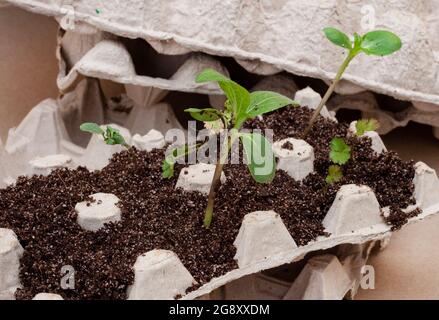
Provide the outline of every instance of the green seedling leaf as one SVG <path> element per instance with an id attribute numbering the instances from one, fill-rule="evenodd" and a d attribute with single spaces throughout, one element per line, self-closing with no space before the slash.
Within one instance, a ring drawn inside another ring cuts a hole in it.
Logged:
<path id="1" fill-rule="evenodd" d="M 199 121 L 205 122 L 218 120 L 221 116 L 221 112 L 213 108 L 197 109 L 199 108 L 189 108 L 183 111 L 190 113 L 191 116 L 195 119 Z"/>
<path id="2" fill-rule="evenodd" d="M 235 82 L 216 71 L 212 69 L 205 69 L 197 76 L 196 81 L 198 83 L 202 83 L 212 81 L 216 81 L 225 94 L 228 100 L 229 107 L 234 115 L 235 119 L 240 119 L 243 117 L 241 115 L 245 113 L 250 102 L 250 93 L 244 88 Z"/>
<path id="3" fill-rule="evenodd" d="M 353 47 L 348 37 L 342 32 L 334 28 L 325 28 L 324 30 L 325 34 L 330 41 L 349 50 L 349 53 L 339 68 L 331 86 L 329 86 L 327 91 L 315 110 L 302 137 L 303 139 L 307 136 L 321 111 L 336 87 L 350 63 L 359 53 L 363 52 L 369 55 L 374 55 L 383 56 L 388 55 L 400 49 L 402 45 L 401 39 L 396 35 L 391 32 L 382 30 L 371 31 L 362 36 L 361 36 L 356 33 L 354 35 Z"/>
<path id="4" fill-rule="evenodd" d="M 84 123 L 80 126 L 80 130 L 94 134 L 98 134 L 103 136 L 105 143 L 109 145 L 122 145 L 128 148 L 129 146 L 126 142 L 125 140 L 118 130 L 109 126 L 106 127 L 106 130 L 103 130 L 100 126 L 95 123 Z"/>
<path id="5" fill-rule="evenodd" d="M 358 120 L 356 124 L 356 134 L 357 136 L 361 136 L 365 133 L 369 131 L 374 131 L 378 129 L 379 127 L 379 122 L 375 119 L 360 119 L 362 120 Z"/>
<path id="6" fill-rule="evenodd" d="M 288 105 L 299 105 L 295 101 L 285 96 L 275 92 L 267 91 L 257 91 L 250 93 L 250 103 L 245 114 L 249 117 L 253 117 L 274 111 Z"/>
<path id="7" fill-rule="evenodd" d="M 342 179 L 343 175 L 341 168 L 337 165 L 331 165 L 328 170 L 328 176 L 326 177 L 326 181 L 328 184 L 332 184 L 338 182 Z"/>
<path id="8" fill-rule="evenodd" d="M 175 162 L 169 162 L 165 159 L 162 164 L 162 177 L 165 179 L 171 179 L 174 175 L 174 168 Z"/>
<path id="9" fill-rule="evenodd" d="M 118 132 L 117 132 L 113 134 L 113 138 L 112 138 L 114 142 L 114 144 L 119 145 L 127 145 L 127 144 L 123 136 Z"/>
<path id="10" fill-rule="evenodd" d="M 331 149 L 330 154 L 330 158 L 332 162 L 340 165 L 345 165 L 343 164 L 347 163 L 350 158 L 351 154 L 351 149 L 345 142 L 342 138 L 340 138 L 336 137 L 331 140 L 330 147 Z"/>
<path id="11" fill-rule="evenodd" d="M 87 122 L 82 124 L 81 123 L 80 130 L 82 131 L 94 134 L 104 134 L 104 131 L 98 124 L 94 123 Z"/>
<path id="12" fill-rule="evenodd" d="M 383 30 L 377 30 L 366 33 L 362 38 L 361 46 L 361 50 L 365 53 L 369 55 L 385 56 L 393 53 L 399 50 L 402 46 L 401 40 L 398 36 L 391 32 Z"/>
<path id="13" fill-rule="evenodd" d="M 123 136 L 120 134 L 119 130 L 111 127 L 112 126 L 107 126 L 107 129 L 106 134 L 104 138 L 105 142 L 110 145 L 121 145 L 126 146 L 128 145 L 125 140 Z"/>
<path id="14" fill-rule="evenodd" d="M 240 138 L 244 147 L 245 152 L 248 166 L 250 172 L 255 181 L 259 183 L 270 183 L 274 179 L 275 173 L 275 160 L 274 156 L 272 152 L 272 147 L 269 141 L 265 137 L 260 134 L 256 133 L 240 133 Z"/>
<path id="15" fill-rule="evenodd" d="M 207 68 L 197 75 L 196 79 L 196 83 L 215 82 L 225 82 L 232 81 L 232 80 L 220 73 L 213 69 L 209 68 Z"/>
<path id="16" fill-rule="evenodd" d="M 336 45 L 344 48 L 350 50 L 352 49 L 352 45 L 351 41 L 347 35 L 341 31 L 335 28 L 329 27 L 323 29 L 325 35 L 330 41 Z"/>

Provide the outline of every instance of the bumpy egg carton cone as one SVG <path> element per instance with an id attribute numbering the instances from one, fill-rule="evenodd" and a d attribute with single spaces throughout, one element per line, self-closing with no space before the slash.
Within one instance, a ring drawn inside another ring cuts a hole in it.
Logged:
<path id="1" fill-rule="evenodd" d="M 143 38 L 160 53 L 176 55 L 195 51 L 221 56 L 230 56 L 250 72 L 268 75 L 284 70 L 295 74 L 327 80 L 332 79 L 338 67 L 342 50 L 325 41 L 321 31 L 324 27 L 333 26 L 349 32 L 362 31 L 357 21 L 362 21 L 364 4 L 360 2 L 335 2 L 326 0 L 313 7 L 305 0 L 285 2 L 280 6 L 243 6 L 239 0 L 216 0 L 194 5 L 189 1 L 169 1 L 165 3 L 158 0 L 135 0 L 123 3 L 113 0 L 101 1 L 79 0 L 74 1 L 16 0 L 7 0 L 7 2 L 32 11 L 56 17 L 63 27 L 97 29 L 128 38 Z M 345 75 L 346 87 L 355 88 L 360 87 L 407 100 L 439 104 L 439 83 L 436 77 L 438 70 L 439 41 L 435 35 L 438 25 L 436 17 L 439 12 L 439 5 L 434 1 L 413 4 L 411 0 L 400 0 L 397 6 L 391 1 L 372 7 L 372 13 L 380 24 L 369 28 L 389 29 L 401 36 L 405 49 L 386 59 L 359 57 L 360 63 L 353 65 Z M 308 16 L 320 17 L 309 24 Z M 295 43 L 297 50 L 290 50 L 290 43 Z M 162 11 L 173 14 L 163 16 Z M 309 39 L 316 39 L 312 46 Z M 298 19 L 288 19 L 294 15 Z"/>
<path id="2" fill-rule="evenodd" d="M 128 51 L 121 42 L 114 40 L 103 40 L 98 43 L 79 60 L 70 70 L 67 74 L 63 75 L 61 70 L 58 79 L 58 85 L 61 89 L 65 89 L 71 86 L 77 79 L 79 75 L 91 77 L 111 80 L 118 83 L 135 85 L 145 87 L 155 87 L 164 90 L 169 90 L 187 92 L 193 92 L 209 94 L 220 94 L 220 92 L 214 85 L 202 86 L 196 84 L 194 80 L 197 74 L 207 67 L 216 69 L 224 73 L 229 74 L 216 60 L 204 54 L 192 54 L 176 71 L 170 79 L 137 75 L 135 69 L 132 59 Z"/>
<path id="3" fill-rule="evenodd" d="M 247 300 L 282 300 L 313 299 L 338 300 L 346 298 L 354 299 L 363 277 L 363 270 L 371 254 L 372 248 L 383 245 L 381 241 L 373 241 L 358 245 L 347 244 L 340 246 L 334 250 L 326 251 L 326 253 L 316 255 L 308 259 L 305 263 L 300 261 L 267 271 L 246 276 L 225 285 L 202 297 L 202 299 Z"/>
<path id="4" fill-rule="evenodd" d="M 439 109 L 437 105 L 419 102 L 415 102 L 402 111 L 394 113 L 387 111 L 381 109 L 374 95 L 370 92 L 364 92 L 345 96 L 340 95 L 333 97 L 328 104 L 331 111 L 335 111 L 336 112 L 341 109 L 348 109 L 357 110 L 361 112 L 363 118 L 374 118 L 378 120 L 380 124 L 378 131 L 381 134 L 385 134 L 398 127 L 404 127 L 410 122 L 415 122 L 425 124 L 433 127 L 435 136 L 439 139 Z"/>

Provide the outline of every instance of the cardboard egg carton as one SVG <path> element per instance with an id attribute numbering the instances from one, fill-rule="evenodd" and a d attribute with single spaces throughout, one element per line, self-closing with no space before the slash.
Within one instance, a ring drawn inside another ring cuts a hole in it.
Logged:
<path id="1" fill-rule="evenodd" d="M 58 77 L 58 85 L 61 90 L 68 90 L 83 77 L 91 77 L 105 79 L 124 84 L 127 88 L 128 96 L 133 90 L 128 87 L 146 88 L 155 91 L 154 98 L 160 91 L 162 99 L 168 91 L 176 91 L 203 94 L 207 94 L 211 101 L 222 96 L 222 92 L 213 84 L 196 84 L 194 81 L 196 74 L 204 68 L 212 68 L 226 75 L 230 74 L 228 70 L 215 58 L 205 54 L 197 53 L 189 53 L 182 64 L 177 68 L 179 61 L 175 62 L 170 60 L 168 65 L 176 64 L 174 74 L 169 78 L 151 75 L 137 75 L 133 61 L 128 51 L 118 38 L 99 31 L 94 34 L 82 34 L 69 31 L 60 39 L 58 51 L 62 49 L 75 58 L 73 67 L 67 72 L 67 66 L 66 58 L 58 54 L 60 65 L 60 71 Z M 343 79 L 338 90 L 342 95 L 334 98 L 328 103 L 330 111 L 325 107 L 322 112 L 322 116 L 335 120 L 334 113 L 343 108 L 349 109 L 360 110 L 365 118 L 376 118 L 381 122 L 380 133 L 386 133 L 397 127 L 405 126 L 411 121 L 426 124 L 432 126 L 436 137 L 439 137 L 439 113 L 437 104 L 419 101 L 414 98 L 409 98 L 412 102 L 408 109 L 401 112 L 393 113 L 381 109 L 372 94 L 365 89 L 355 90 L 348 89 L 354 85 Z M 258 90 L 262 88 L 274 90 L 292 97 L 297 90 L 297 86 L 292 79 L 284 75 L 267 75 L 252 90 Z M 307 88 L 294 97 L 301 105 L 315 108 L 320 98 L 318 94 Z M 136 111 L 132 113 L 130 123 L 139 120 L 136 116 L 150 111 L 138 111 L 136 106 Z M 152 107 L 159 103 L 160 99 L 149 100 L 146 105 Z M 75 43 L 81 39 L 79 48 L 72 46 L 70 42 Z M 137 128 L 132 123 L 126 126 L 136 132 Z M 210 103 L 218 108 L 221 103 Z M 161 105 L 156 108 L 170 108 Z M 76 37 L 70 37 L 73 32 Z"/>
<path id="2" fill-rule="evenodd" d="M 164 3 L 157 0 L 150 1 L 146 6 L 143 0 L 134 0 L 123 4 L 115 0 L 100 1 L 78 0 L 73 1 L 19 0 L 6 0 L 6 2 L 32 11 L 56 17 L 64 29 L 86 32 L 100 30 L 126 38 L 143 38 L 155 49 L 162 54 L 179 55 L 197 51 L 213 55 L 233 57 L 239 64 L 250 72 L 266 75 L 274 74 L 283 70 L 299 75 L 327 80 L 332 79 L 339 65 L 340 49 L 325 41 L 321 30 L 328 26 L 337 27 L 350 33 L 361 32 L 357 23 L 363 18 L 363 2 L 350 3 L 327 1 L 318 6 L 311 6 L 307 0 L 288 2 L 281 6 L 242 6 L 239 0 L 216 0 L 195 5 L 189 2 L 173 1 Z M 375 16 L 379 18 L 379 29 L 389 29 L 401 36 L 405 49 L 385 61 L 377 59 L 367 64 L 367 57 L 359 57 L 366 63 L 358 63 L 347 71 L 342 85 L 337 89 L 341 92 L 358 92 L 362 88 L 393 96 L 400 99 L 439 105 L 437 73 L 437 58 L 439 54 L 439 43 L 435 37 L 439 7 L 436 2 L 427 2 L 414 6 L 411 0 L 400 0 L 397 6 L 392 2 L 373 7 Z M 296 19 L 286 19 L 298 11 L 303 13 Z M 310 25 L 307 16 L 319 16 Z M 310 39 L 317 38 L 318 45 L 310 45 Z M 295 44 L 296 50 L 290 50 L 291 43 Z M 162 12 L 171 12 L 173 15 L 163 15 Z M 126 75 L 120 75 L 123 81 Z M 222 25 L 221 31 L 216 27 Z"/>
<path id="3" fill-rule="evenodd" d="M 381 134 L 386 134 L 392 130 L 399 127 L 404 127 L 410 122 L 415 122 L 425 124 L 433 127 L 434 136 L 439 139 L 439 110 L 438 105 L 413 101 L 406 109 L 396 112 L 392 112 L 381 109 L 373 93 L 371 92 L 362 92 L 360 93 L 343 96 L 341 95 L 335 96 L 329 101 L 328 106 L 331 111 L 336 112 L 342 109 L 346 109 L 357 110 L 361 112 L 363 118 L 374 118 L 378 120 L 380 124 L 380 126 L 377 131 Z"/>
<path id="4" fill-rule="evenodd" d="M 342 244 L 361 244 L 376 241 L 384 240 L 392 234 L 391 228 L 382 221 L 380 208 L 375 205 L 368 209 L 368 213 L 364 218 L 362 215 L 364 211 L 371 203 L 376 203 L 376 198 L 372 192 L 363 187 L 346 186 L 349 188 L 341 188 L 324 222 L 326 229 L 335 232 L 328 237 L 320 237 L 304 246 L 297 247 L 289 235 L 279 216 L 271 212 L 250 213 L 245 217 L 235 244 L 237 251 L 236 258 L 238 262 L 239 268 L 219 277 L 213 279 L 196 290 L 184 296 L 183 299 L 193 299 L 208 293 L 217 288 L 239 278 L 264 270 L 300 260 L 307 254 L 321 250 L 326 250 Z M 410 219 L 408 223 L 414 223 L 437 214 L 439 210 L 439 182 L 435 171 L 418 162 L 415 180 L 415 197 L 423 211 L 420 215 Z M 429 186 L 429 192 L 425 192 L 425 186 Z"/>
<path id="5" fill-rule="evenodd" d="M 133 61 L 126 47 L 119 41 L 106 39 L 98 43 L 79 60 L 63 78 L 62 74 L 58 76 L 58 85 L 61 90 L 69 88 L 77 79 L 81 75 L 94 78 L 107 79 L 118 83 L 134 85 L 144 87 L 152 87 L 159 88 L 163 90 L 169 90 L 187 92 L 193 92 L 209 94 L 222 94 L 213 84 L 201 86 L 194 81 L 196 75 L 206 68 L 213 68 L 225 74 L 228 74 L 227 70 L 218 62 L 214 59 L 206 55 L 194 53 L 190 55 L 184 63 L 175 72 L 170 79 L 147 76 L 137 75 Z"/>
<path id="6" fill-rule="evenodd" d="M 261 211 L 249 213 L 245 216 L 234 244 L 237 250 L 235 257 L 238 264 L 238 268 L 211 280 L 196 290 L 186 294 L 186 290 L 197 283 L 174 253 L 166 250 L 154 250 L 141 255 L 134 264 L 135 281 L 128 291 L 128 299 L 172 299 L 178 297 L 185 299 L 200 298 L 233 281 L 262 271 L 300 260 L 309 253 L 330 249 L 345 244 L 361 244 L 384 240 L 391 235 L 390 227 L 382 221 L 380 208 L 372 191 L 366 186 L 345 185 L 341 187 L 323 223 L 327 230 L 333 233 L 328 237 L 322 236 L 304 246 L 298 247 L 280 218 L 274 211 Z M 353 281 L 341 262 L 329 256 L 313 259 L 309 267 L 305 268 L 284 296 L 285 299 L 314 298 L 330 299 L 343 298 L 353 287 Z M 439 213 L 439 181 L 435 171 L 422 163 L 416 163 L 415 198 L 423 211 L 420 215 L 410 219 L 408 223 L 413 223 Z M 7 279 L 16 277 L 19 265 L 11 263 L 10 259 L 17 259 L 21 251 L 18 246 L 11 246 L 11 237 L 8 233 L 0 242 L 7 245 L 6 249 L 0 248 L 0 252 L 7 252 L 0 257 L 2 273 Z M 19 287 L 19 283 L 15 282 L 3 290 L 10 293 L 11 288 Z M 348 261 L 356 261 L 351 257 L 347 256 Z M 8 280 L 1 280 L 5 283 L 13 283 Z M 15 247 L 14 253 L 8 254 Z M 7 286 L 0 282 L 2 288 Z M 8 270 L 15 265 L 14 270 Z"/>
<path id="7" fill-rule="evenodd" d="M 387 209 L 380 207 L 372 190 L 368 186 L 344 185 L 339 190 L 334 201 L 323 222 L 326 231 L 332 234 L 328 237 L 320 237 L 304 246 L 298 247 L 284 225 L 280 216 L 274 211 L 260 211 L 248 213 L 244 218 L 235 243 L 238 268 L 208 282 L 197 289 L 186 294 L 186 290 L 196 283 L 175 253 L 158 250 L 147 252 L 140 257 L 134 267 L 136 279 L 128 293 L 129 299 L 154 298 L 159 296 L 155 292 L 160 292 L 160 297 L 170 299 L 177 297 L 184 299 L 193 299 L 202 297 L 231 282 L 262 271 L 301 260 L 310 253 L 324 251 L 345 244 L 362 244 L 386 240 L 392 233 L 390 227 L 382 220 L 381 213 Z M 17 174 L 28 173 L 20 170 L 35 162 L 34 157 L 45 159 L 45 169 L 60 166 L 59 158 L 52 155 L 65 154 L 73 159 L 75 164 L 84 164 L 96 158 L 97 153 L 106 163 L 93 164 L 91 169 L 98 169 L 104 167 L 113 153 L 121 151 L 118 146 L 107 146 L 101 137 L 97 136 L 91 138 L 87 148 L 81 148 L 68 141 L 54 100 L 47 100 L 35 108 L 16 129 L 11 130 L 0 160 L 13 159 L 6 162 L 14 164 Z M 439 181 L 435 171 L 422 162 L 415 164 L 414 195 L 418 206 L 423 210 L 421 214 L 408 220 L 410 224 L 439 213 Z M 298 154 L 284 157 L 288 174 L 297 179 L 303 178 L 313 170 L 312 162 L 304 172 L 301 167 L 304 161 L 312 161 L 312 150 Z M 177 181 L 176 186 L 185 185 L 189 191 L 195 185 L 207 190 L 210 179 L 203 179 L 202 175 L 209 174 L 209 170 L 192 170 L 194 174 L 182 184 Z M 307 282 L 312 287 L 317 283 L 312 276 L 304 276 L 299 287 L 304 287 Z M 318 260 L 314 266 L 320 275 L 326 270 L 324 261 Z M 131 133 L 126 128 L 114 126 L 120 129 L 127 142 L 131 144 Z M 303 297 L 320 294 L 323 298 L 328 296 L 319 289 L 309 289 L 311 293 L 304 294 Z M 157 143 L 160 134 L 151 132 L 150 136 L 154 136 L 154 143 L 164 144 L 162 135 Z M 330 259 L 326 263 L 332 266 L 327 270 L 340 270 L 339 265 Z M 284 141 L 275 153 L 279 157 L 284 154 Z M 332 297 L 346 293 L 343 288 L 328 295 Z M 45 146 L 39 150 L 40 141 L 35 137 L 44 137 Z M 299 140 L 292 140 L 294 144 L 310 147 Z M 286 296 L 297 298 L 295 289 Z M 149 141 L 150 137 L 146 135 L 143 140 Z M 179 174 L 184 176 L 185 168 Z M 5 262 L 1 265 L 15 265 Z M 352 129 L 346 134 L 352 134 Z M 4 172 L 9 173 L 8 168 Z"/>

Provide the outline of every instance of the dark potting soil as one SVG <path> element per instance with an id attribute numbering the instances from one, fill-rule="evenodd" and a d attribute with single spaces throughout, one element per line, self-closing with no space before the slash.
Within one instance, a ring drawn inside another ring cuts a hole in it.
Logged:
<path id="1" fill-rule="evenodd" d="M 387 216 L 383 215 L 383 217 L 387 224 L 391 225 L 391 229 L 392 231 L 399 230 L 402 226 L 408 222 L 408 219 L 417 216 L 423 211 L 419 208 L 417 208 L 408 212 L 403 212 L 401 208 L 392 205 L 391 207 L 390 205 L 389 215 Z"/>
<path id="2" fill-rule="evenodd" d="M 338 184 L 328 185 L 325 181 L 328 165 L 329 141 L 335 136 L 345 136 L 348 124 L 337 124 L 320 117 L 306 140 L 314 147 L 316 172 L 310 175 L 300 184 L 279 169 L 272 184 L 258 184 L 253 181 L 244 165 L 226 165 L 224 169 L 226 176 L 233 177 L 224 183 L 217 194 L 214 222 L 209 230 L 203 229 L 202 224 L 207 197 L 196 192 L 190 193 L 174 189 L 181 166 L 177 166 L 174 180 L 164 180 L 161 176 L 161 164 L 165 150 L 155 150 L 149 153 L 132 149 L 115 155 L 108 166 L 100 171 L 90 172 L 85 168 L 56 170 L 46 177 L 19 178 L 16 184 L 0 191 L 0 227 L 14 230 L 25 250 L 21 263 L 20 275 L 23 288 L 16 292 L 17 299 L 30 299 L 36 294 L 42 292 L 58 293 L 66 299 L 125 299 L 127 286 L 134 281 L 132 266 L 139 255 L 153 249 L 173 250 L 200 285 L 237 267 L 234 257 L 236 250 L 233 244 L 245 214 L 260 210 L 274 210 L 279 214 L 298 245 L 304 245 L 320 235 L 325 235 L 322 222 L 341 184 L 355 183 L 367 185 L 374 190 L 381 206 L 392 206 L 392 212 L 387 222 L 399 226 L 407 221 L 408 215 L 399 210 L 415 202 L 412 196 L 414 171 L 412 162 L 404 162 L 392 151 L 378 156 L 371 151 L 369 138 L 349 138 L 354 157 L 344 168 L 344 177 Z M 97 192 L 114 193 L 120 200 L 119 205 L 122 211 L 122 220 L 117 223 L 110 223 L 96 232 L 83 231 L 76 222 L 75 205 Z M 276 141 L 291 136 L 299 139 L 312 112 L 306 108 L 286 108 L 264 117 L 264 120 L 252 120 L 245 125 L 249 128 L 270 128 L 274 130 Z M 75 271 L 75 290 L 60 289 L 61 267 L 72 265 Z"/>

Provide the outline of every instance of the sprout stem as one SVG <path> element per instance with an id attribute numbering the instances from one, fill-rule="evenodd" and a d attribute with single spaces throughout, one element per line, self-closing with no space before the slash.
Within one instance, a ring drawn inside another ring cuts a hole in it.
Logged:
<path id="1" fill-rule="evenodd" d="M 303 135 L 303 139 L 305 139 L 309 133 L 312 127 L 324 106 L 332 94 L 336 86 L 341 79 L 343 74 L 351 61 L 358 53 L 359 52 L 355 50 L 351 50 L 343 63 L 339 69 L 337 73 L 335 78 L 317 107 L 314 112 L 310 121 L 307 128 L 305 130 Z"/>
<path id="2" fill-rule="evenodd" d="M 224 164 L 226 161 L 230 150 L 236 138 L 237 137 L 232 133 L 231 137 L 226 139 L 227 146 L 225 147 L 223 146 L 220 151 L 221 153 L 220 158 L 216 165 L 215 169 L 214 174 L 210 188 L 208 199 L 208 203 L 206 208 L 204 220 L 204 226 L 207 230 L 209 228 L 213 218 L 214 212 L 213 212 L 216 193 L 220 185 L 221 174 Z"/>
<path id="3" fill-rule="evenodd" d="M 216 193 L 220 184 L 220 180 L 223 167 L 224 164 L 220 161 L 216 164 L 214 175 L 210 189 L 207 206 L 204 219 L 204 225 L 207 230 L 209 228 L 212 221 L 213 215 L 214 204 Z"/>

